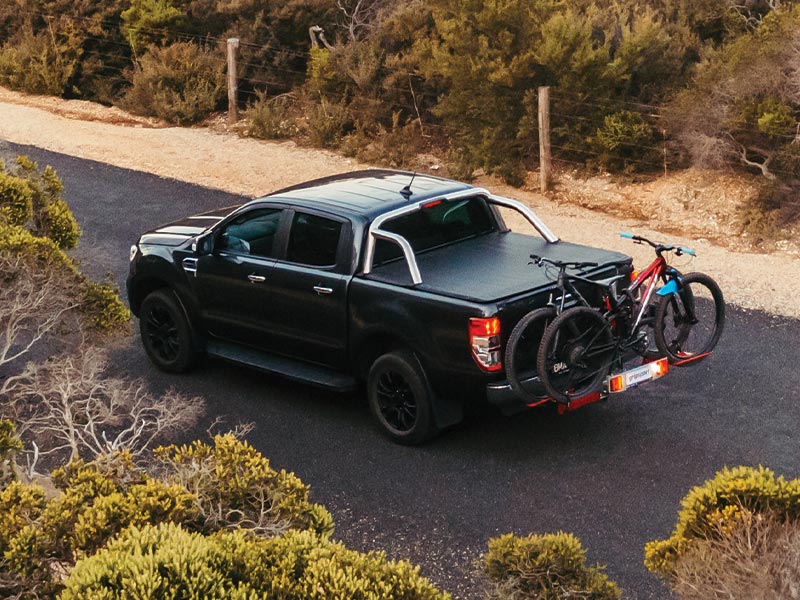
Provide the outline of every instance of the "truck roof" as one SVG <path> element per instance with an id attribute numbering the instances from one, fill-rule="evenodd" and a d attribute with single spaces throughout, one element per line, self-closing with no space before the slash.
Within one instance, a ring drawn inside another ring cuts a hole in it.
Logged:
<path id="1" fill-rule="evenodd" d="M 287 199 L 294 203 L 317 206 L 326 206 L 339 212 L 343 211 L 364 216 L 369 219 L 403 206 L 438 197 L 447 194 L 472 188 L 469 184 L 431 175 L 394 170 L 370 169 L 341 174 L 314 180 L 279 190 L 260 199 L 266 200 Z M 410 184 L 410 195 L 404 189 Z"/>

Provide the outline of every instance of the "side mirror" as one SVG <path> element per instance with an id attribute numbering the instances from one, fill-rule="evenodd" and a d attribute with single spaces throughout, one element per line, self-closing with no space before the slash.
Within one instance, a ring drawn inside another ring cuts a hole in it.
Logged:
<path id="1" fill-rule="evenodd" d="M 207 255 L 212 253 L 214 244 L 214 239 L 213 232 L 209 231 L 199 235 L 193 241 L 191 246 L 193 253 L 200 255 Z"/>

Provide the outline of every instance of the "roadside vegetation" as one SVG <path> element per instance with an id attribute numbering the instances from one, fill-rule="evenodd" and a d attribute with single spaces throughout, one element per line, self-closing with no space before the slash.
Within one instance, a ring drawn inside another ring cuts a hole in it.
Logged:
<path id="1" fill-rule="evenodd" d="M 741 209 L 741 228 L 757 238 L 780 236 L 782 228 L 798 219 L 800 179 L 800 41 L 800 9 L 794 2 L 714 0 L 675 4 L 570 0 L 566 2 L 511 0 L 496 2 L 365 0 L 211 3 L 201 0 L 103 0 L 97 1 L 23 0 L 0 7 L 0 84 L 23 91 L 89 99 L 180 124 L 197 123 L 225 106 L 225 39 L 240 38 L 238 72 L 243 134 L 272 139 L 290 138 L 389 166 L 417 168 L 419 155 L 444 157 L 448 173 L 464 179 L 481 169 L 519 186 L 538 165 L 537 88 L 551 85 L 552 154 L 563 167 L 645 175 L 692 166 L 739 171 L 762 183 L 759 191 Z"/>
<path id="2" fill-rule="evenodd" d="M 696 165 L 745 171 L 764 184 L 742 215 L 743 227 L 776 232 L 800 216 L 797 200 L 800 183 L 800 8 L 789 2 L 704 1 L 692 3 L 583 2 L 367 0 L 214 3 L 201 0 L 20 0 L 0 6 L 0 84 L 27 92 L 90 99 L 181 124 L 198 123 L 224 103 L 224 39 L 238 36 L 245 134 L 266 138 L 294 138 L 395 167 L 411 166 L 420 152 L 447 156 L 450 173 L 467 179 L 479 168 L 519 185 L 538 162 L 537 87 L 553 87 L 553 148 L 561 163 L 631 175 Z M 448 598 L 406 562 L 351 550 L 332 540 L 334 523 L 328 510 L 309 501 L 309 487 L 291 473 L 277 470 L 243 439 L 247 426 L 183 445 L 167 445 L 181 432 L 196 431 L 204 416 L 204 401 L 173 391 L 153 395 L 142 382 L 110 375 L 105 366 L 115 335 L 128 329 L 129 314 L 113 286 L 89 280 L 68 253 L 82 234 L 62 196 L 62 185 L 56 173 L 23 157 L 0 169 L 0 598 L 347 598 Z M 645 564 L 682 599 L 791 598 L 800 584 L 800 480 L 788 481 L 763 468 L 738 467 L 721 472 L 685 496 L 673 535 L 645 547 Z M 573 535 L 560 533 L 522 537 L 507 535 L 490 541 L 482 565 L 488 598 L 620 599 L 621 591 L 598 566 L 587 565 L 585 550 Z"/>

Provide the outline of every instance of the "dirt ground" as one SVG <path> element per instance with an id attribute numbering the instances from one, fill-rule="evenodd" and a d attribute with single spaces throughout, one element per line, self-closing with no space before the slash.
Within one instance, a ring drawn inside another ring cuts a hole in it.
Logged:
<path id="1" fill-rule="evenodd" d="M 651 238 L 688 245 L 697 251 L 697 258 L 681 257 L 674 264 L 685 272 L 697 270 L 711 274 L 721 285 L 727 301 L 746 308 L 764 310 L 780 315 L 800 317 L 800 276 L 800 235 L 791 231 L 769 251 L 752 249 L 737 227 L 737 206 L 752 192 L 752 184 L 732 175 L 690 170 L 641 183 L 625 184 L 600 176 L 585 178 L 569 172 L 559 172 L 554 192 L 548 198 L 530 189 L 510 188 L 489 177 L 479 177 L 475 184 L 528 203 L 561 239 L 619 250 L 634 256 L 636 266 L 645 266 L 652 258 L 652 251 L 619 238 L 619 231 L 632 231 Z M 0 138 L 57 152 L 255 197 L 304 180 L 369 167 L 327 151 L 299 147 L 292 142 L 268 142 L 241 138 L 234 134 L 207 128 L 179 128 L 91 103 L 23 95 L 0 88 Z M 515 220 L 511 227 L 521 230 L 525 225 Z"/>

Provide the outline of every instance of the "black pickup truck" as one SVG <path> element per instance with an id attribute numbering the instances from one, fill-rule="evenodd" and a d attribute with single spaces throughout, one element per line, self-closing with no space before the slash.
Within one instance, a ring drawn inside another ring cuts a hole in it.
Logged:
<path id="1" fill-rule="evenodd" d="M 469 408 L 488 401 L 508 415 L 525 408 L 525 401 L 516 397 L 505 379 L 502 361 L 504 345 L 516 322 L 527 312 L 548 302 L 554 286 L 544 270 L 529 266 L 531 253 L 563 261 L 593 261 L 601 265 L 583 274 L 596 279 L 631 270 L 629 256 L 560 241 L 526 205 L 474 186 L 438 177 L 397 171 L 367 170 L 316 180 L 278 191 L 240 206 L 190 217 L 143 234 L 131 251 L 127 291 L 132 312 L 139 317 L 143 345 L 151 360 L 163 371 L 188 371 L 203 353 L 329 389 L 350 393 L 365 384 L 371 410 L 385 432 L 398 442 L 418 443 L 460 420 Z M 502 217 L 503 209 L 516 210 L 532 225 L 530 235 L 510 231 Z"/>

